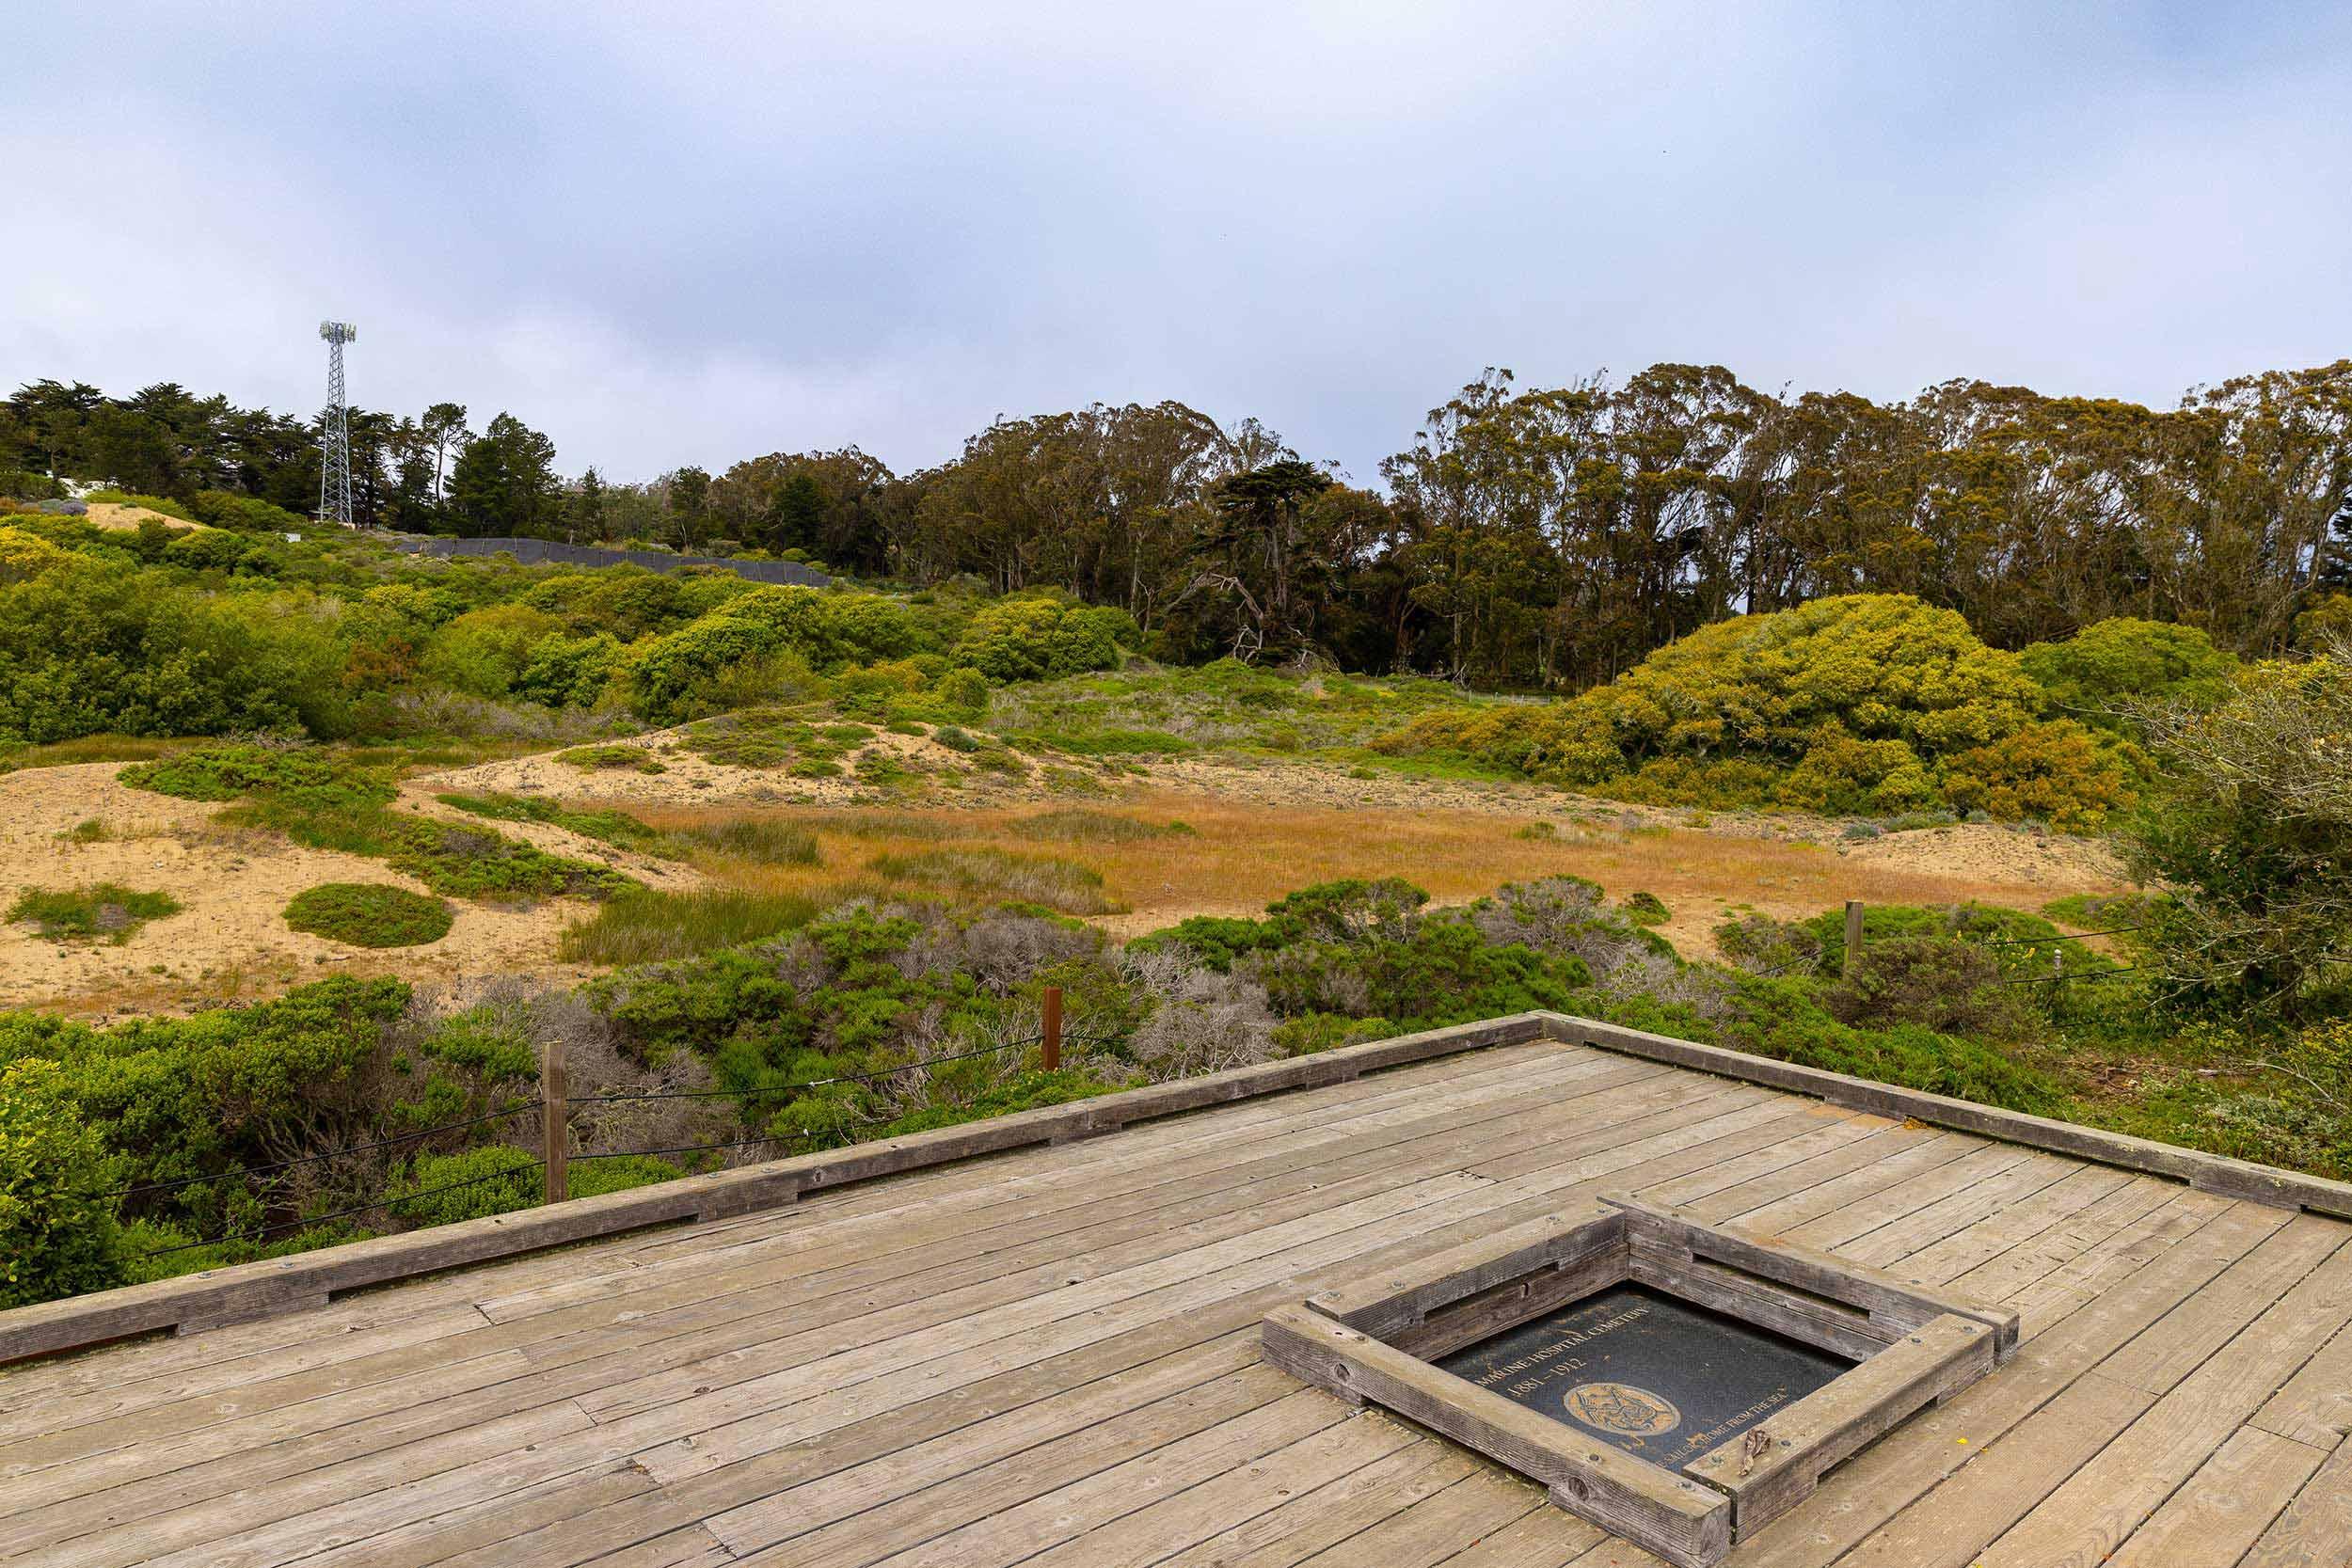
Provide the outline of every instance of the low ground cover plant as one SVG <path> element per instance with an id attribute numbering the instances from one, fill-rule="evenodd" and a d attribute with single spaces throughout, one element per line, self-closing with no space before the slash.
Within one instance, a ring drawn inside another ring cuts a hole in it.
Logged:
<path id="1" fill-rule="evenodd" d="M 61 941 L 101 941 L 119 945 L 128 942 L 145 923 L 179 912 L 182 907 L 178 900 L 160 891 L 140 891 L 107 881 L 70 890 L 25 889 L 9 907 L 7 920 L 33 925 L 43 938 Z"/>
<path id="2" fill-rule="evenodd" d="M 289 928 L 367 948 L 387 948 L 423 945 L 441 940 L 453 927 L 453 913 L 446 900 L 389 884 L 338 882 L 315 886 L 294 896 L 283 913 Z"/>

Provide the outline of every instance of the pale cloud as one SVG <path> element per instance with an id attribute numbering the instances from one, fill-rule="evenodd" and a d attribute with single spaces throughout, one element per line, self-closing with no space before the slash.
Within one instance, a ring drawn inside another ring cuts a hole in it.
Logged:
<path id="1" fill-rule="evenodd" d="M 554 436 L 564 465 L 632 477 L 775 449 L 859 443 L 901 469 L 943 460 L 989 419 L 1104 401 L 1185 399 L 1226 420 L 1252 413 L 1366 479 L 1431 405 L 1490 362 L 1539 383 L 1673 358 L 1723 362 L 1759 387 L 1841 388 L 1893 398 L 1959 373 L 2169 404 L 2191 382 L 2352 353 L 2352 209 L 2339 198 L 2352 173 L 2352 14 L 2338 7 L 1407 4 L 1401 0 L 1135 8 L 1095 4 L 269 5 L 51 7 L 17 25 L 31 61 L 11 86 L 12 241 L 0 248 L 0 377 L 78 376 L 119 392 L 159 378 L 293 410 L 317 401 L 319 317 L 358 320 L 353 394 L 370 406 L 508 408 Z"/>

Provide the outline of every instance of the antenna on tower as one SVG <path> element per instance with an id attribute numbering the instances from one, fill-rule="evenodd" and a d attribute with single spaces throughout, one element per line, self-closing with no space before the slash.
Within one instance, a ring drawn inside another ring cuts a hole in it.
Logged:
<path id="1" fill-rule="evenodd" d="M 327 404 L 321 420 L 324 454 L 319 518 L 322 523 L 334 522 L 349 527 L 354 525 L 343 346 L 357 338 L 356 325 L 327 320 L 320 325 L 319 335 L 328 345 Z"/>

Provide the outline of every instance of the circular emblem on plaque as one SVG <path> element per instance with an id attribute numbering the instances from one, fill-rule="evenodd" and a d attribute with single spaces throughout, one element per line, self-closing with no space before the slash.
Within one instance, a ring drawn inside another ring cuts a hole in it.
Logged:
<path id="1" fill-rule="evenodd" d="M 1680 1413 L 1671 1402 L 1661 1396 L 1634 1386 L 1617 1383 L 1590 1383 L 1572 1387 L 1564 1397 L 1565 1409 L 1574 1419 L 1598 1430 L 1631 1436 L 1658 1435 L 1672 1431 L 1681 1423 Z"/>

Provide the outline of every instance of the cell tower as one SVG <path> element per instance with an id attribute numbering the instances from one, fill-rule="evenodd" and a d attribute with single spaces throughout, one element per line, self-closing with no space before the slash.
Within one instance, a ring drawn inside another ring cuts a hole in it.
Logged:
<path id="1" fill-rule="evenodd" d="M 327 320 L 320 325 L 319 335 L 328 345 L 328 398 L 321 421 L 324 454 L 319 520 L 353 527 L 350 459 L 343 352 L 344 345 L 357 338 L 356 325 Z"/>

